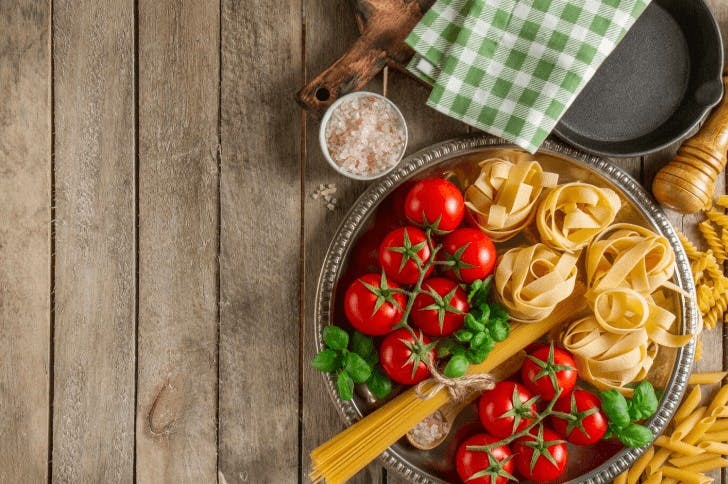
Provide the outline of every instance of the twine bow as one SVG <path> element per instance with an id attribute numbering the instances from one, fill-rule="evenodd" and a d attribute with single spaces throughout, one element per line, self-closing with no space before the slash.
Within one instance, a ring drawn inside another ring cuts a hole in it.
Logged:
<path id="1" fill-rule="evenodd" d="M 474 391 L 483 391 L 492 389 L 496 382 L 494 377 L 488 373 L 482 373 L 467 375 L 456 378 L 449 378 L 440 373 L 431 360 L 425 358 L 423 361 L 431 372 L 432 378 L 420 382 L 415 388 L 415 394 L 421 399 L 425 400 L 429 399 L 442 390 L 446 389 L 450 395 L 453 401 L 458 402 L 462 401 Z M 425 388 L 430 385 L 429 389 Z"/>

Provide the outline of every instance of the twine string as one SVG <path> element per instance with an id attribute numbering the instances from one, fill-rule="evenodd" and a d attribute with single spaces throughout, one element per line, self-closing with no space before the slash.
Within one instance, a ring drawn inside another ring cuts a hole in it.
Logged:
<path id="1" fill-rule="evenodd" d="M 481 373 L 466 375 L 455 378 L 449 378 L 442 374 L 433 363 L 428 359 L 424 359 L 425 364 L 431 372 L 432 378 L 420 382 L 415 388 L 416 395 L 421 399 L 425 400 L 429 399 L 442 390 L 446 389 L 450 395 L 453 401 L 458 402 L 462 401 L 474 391 L 484 391 L 492 389 L 495 385 L 495 379 L 490 373 Z M 425 389 L 430 385 L 429 389 Z"/>

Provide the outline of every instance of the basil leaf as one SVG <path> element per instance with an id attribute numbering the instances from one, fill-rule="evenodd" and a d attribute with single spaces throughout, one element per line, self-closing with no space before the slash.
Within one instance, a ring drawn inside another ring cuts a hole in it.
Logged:
<path id="1" fill-rule="evenodd" d="M 467 299 L 470 306 L 476 306 L 483 297 L 483 292 L 485 291 L 486 285 L 483 280 L 474 280 L 469 287 Z"/>
<path id="2" fill-rule="evenodd" d="M 471 331 L 464 329 L 460 329 L 454 333 L 455 339 L 461 342 L 466 342 L 470 341 L 473 337 L 473 333 Z"/>
<path id="3" fill-rule="evenodd" d="M 446 366 L 444 370 L 444 375 L 450 378 L 457 378 L 463 376 L 469 365 L 467 359 L 461 355 L 454 355 L 449 361 Z"/>
<path id="4" fill-rule="evenodd" d="M 628 405 L 624 396 L 615 389 L 600 392 L 599 397 L 602 404 L 602 409 L 610 422 L 618 429 L 622 429 L 626 427 L 630 424 L 631 420 L 628 409 Z"/>
<path id="5" fill-rule="evenodd" d="M 632 420 L 643 420 L 649 418 L 657 411 L 658 405 L 658 400 L 653 387 L 648 381 L 643 381 L 638 384 L 634 390 L 633 396 L 628 405 L 629 414 Z"/>
<path id="6" fill-rule="evenodd" d="M 349 351 L 345 356 L 344 361 L 344 369 L 350 376 L 355 383 L 362 383 L 368 380 L 371 374 L 371 368 L 367 362 L 362 357 L 357 354 Z"/>
<path id="7" fill-rule="evenodd" d="M 340 397 L 344 400 L 351 400 L 353 397 L 354 386 L 354 382 L 349 374 L 345 371 L 341 371 L 337 378 L 337 386 L 339 393 Z"/>
<path id="8" fill-rule="evenodd" d="M 351 351 L 366 359 L 366 357 L 374 351 L 374 342 L 372 338 L 361 333 L 355 330 L 351 339 Z"/>
<path id="9" fill-rule="evenodd" d="M 466 314 L 465 319 L 465 327 L 475 332 L 481 332 L 485 329 L 485 325 L 481 322 L 477 320 L 472 311 L 471 313 Z"/>
<path id="10" fill-rule="evenodd" d="M 488 336 L 485 332 L 477 332 L 479 333 L 475 333 L 473 337 L 470 341 L 470 347 L 477 347 L 482 345 Z"/>
<path id="11" fill-rule="evenodd" d="M 457 344 L 451 338 L 446 338 L 439 341 L 437 348 L 437 358 L 440 359 L 445 358 L 453 353 Z"/>
<path id="12" fill-rule="evenodd" d="M 331 349 L 327 348 L 315 355 L 311 362 L 312 366 L 319 371 L 324 372 L 333 372 L 337 370 L 341 367 L 341 361 L 338 353 Z"/>
<path id="13" fill-rule="evenodd" d="M 377 364 L 379 360 L 379 356 L 377 352 L 376 351 L 372 351 L 372 352 L 365 356 L 364 355 L 364 360 L 366 361 L 370 368 L 372 368 Z"/>
<path id="14" fill-rule="evenodd" d="M 503 306 L 497 303 L 493 303 L 491 306 L 491 310 L 490 317 L 491 321 L 500 321 L 505 323 L 510 319 L 507 312 Z"/>
<path id="15" fill-rule="evenodd" d="M 465 355 L 469 362 L 473 364 L 478 364 L 483 362 L 490 352 L 494 344 L 491 338 L 487 338 L 485 342 L 479 346 L 475 347 L 472 347 L 466 351 Z"/>
<path id="16" fill-rule="evenodd" d="M 347 348 L 349 341 L 349 335 L 345 330 L 333 325 L 328 325 L 323 328 L 322 334 L 324 342 L 329 348 L 340 351 Z"/>
<path id="17" fill-rule="evenodd" d="M 641 447 L 652 442 L 654 438 L 654 436 L 650 430 L 645 426 L 632 423 L 618 432 L 617 436 L 624 445 L 632 448 Z"/>
<path id="18" fill-rule="evenodd" d="M 510 326 L 507 321 L 503 320 L 493 320 L 489 326 L 489 332 L 492 339 L 498 342 L 504 341 L 508 336 L 510 332 Z"/>
<path id="19" fill-rule="evenodd" d="M 369 390 L 376 398 L 381 399 L 386 398 L 391 393 L 392 387 L 392 383 L 390 379 L 379 370 L 379 368 L 375 368 L 371 373 L 370 377 L 366 383 Z"/>

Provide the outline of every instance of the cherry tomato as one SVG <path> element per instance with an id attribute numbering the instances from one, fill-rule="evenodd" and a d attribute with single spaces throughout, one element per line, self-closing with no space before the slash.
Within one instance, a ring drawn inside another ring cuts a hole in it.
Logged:
<path id="1" fill-rule="evenodd" d="M 497 383 L 493 389 L 483 392 L 478 405 L 478 410 L 480 421 L 488 432 L 499 438 L 508 437 L 530 425 L 536 415 L 536 409 L 535 400 L 526 388 L 519 384 L 511 381 L 502 381 Z"/>
<path id="2" fill-rule="evenodd" d="M 595 394 L 582 390 L 575 390 L 570 395 L 561 396 L 554 406 L 554 410 L 570 415 L 569 420 L 552 415 L 551 421 L 555 430 L 570 442 L 577 445 L 590 445 L 600 441 L 607 431 L 608 422 L 606 416 L 601 410 L 601 401 Z"/>
<path id="3" fill-rule="evenodd" d="M 566 395 L 575 387 L 577 376 L 576 364 L 571 354 L 562 349 L 546 345 L 541 345 L 529 353 L 521 368 L 521 374 L 522 380 L 526 386 L 532 393 L 540 395 L 544 400 L 550 400 L 554 398 L 557 389 L 561 390 L 561 395 Z"/>
<path id="4" fill-rule="evenodd" d="M 464 201 L 461 192 L 453 183 L 441 178 L 429 178 L 417 182 L 409 192 L 405 201 L 405 215 L 412 222 L 418 225 L 432 227 L 440 233 L 452 231 L 461 224 L 464 214 Z"/>
<path id="5" fill-rule="evenodd" d="M 392 281 L 388 281 L 382 276 L 371 272 L 360 277 L 350 284 L 345 294 L 344 301 L 344 308 L 347 319 L 358 331 L 368 335 L 383 335 L 391 331 L 393 326 L 400 322 L 407 301 L 403 294 L 391 291 L 400 287 Z"/>
<path id="6" fill-rule="evenodd" d="M 484 446 L 498 441 L 498 439 L 486 433 L 474 435 L 461 443 L 457 450 L 455 459 L 456 469 L 462 481 L 471 484 L 506 484 L 509 480 L 508 475 L 513 476 L 514 462 L 510 458 L 512 454 L 510 448 L 506 445 L 495 447 L 490 450 L 492 458 L 485 451 L 467 450 L 467 446 Z M 471 477 L 486 470 L 485 474 L 474 478 Z"/>
<path id="7" fill-rule="evenodd" d="M 476 280 L 485 278 L 493 272 L 496 261 L 496 249 L 491 239 L 479 229 L 471 228 L 459 228 L 448 235 L 443 242 L 442 259 L 454 265 L 445 272 L 447 276 L 464 283 L 469 284 Z"/>
<path id="8" fill-rule="evenodd" d="M 397 282 L 404 284 L 415 284 L 419 278 L 418 260 L 423 264 L 429 260 L 430 252 L 425 233 L 417 227 L 409 226 L 393 230 L 384 237 L 380 246 L 378 255 L 380 264 L 388 277 Z M 427 274 L 431 273 L 433 266 L 428 267 Z"/>
<path id="9" fill-rule="evenodd" d="M 463 326 L 465 315 L 469 310 L 466 293 L 458 284 L 449 279 L 437 277 L 424 280 L 422 286 L 423 292 L 416 296 L 410 316 L 412 320 L 423 332 L 429 336 L 437 337 L 450 335 Z"/>
<path id="10" fill-rule="evenodd" d="M 515 467 L 524 478 L 537 482 L 544 482 L 553 480 L 559 477 L 565 470 L 568 458 L 567 446 L 557 433 L 550 429 L 545 427 L 535 435 L 527 435 L 516 440 L 513 445 L 513 452 L 515 456 Z"/>
<path id="11" fill-rule="evenodd" d="M 422 358 L 430 358 L 430 361 L 435 361 L 435 351 L 430 339 L 421 332 L 416 332 L 416 339 L 407 329 L 401 328 L 387 335 L 380 345 L 380 364 L 385 373 L 393 380 L 399 383 L 407 385 L 414 385 L 424 380 L 430 376 L 430 372 Z"/>

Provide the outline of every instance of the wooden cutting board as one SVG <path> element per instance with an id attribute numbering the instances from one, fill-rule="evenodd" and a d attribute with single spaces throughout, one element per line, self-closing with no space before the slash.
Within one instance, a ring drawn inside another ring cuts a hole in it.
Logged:
<path id="1" fill-rule="evenodd" d="M 349 50 L 324 71 L 313 79 L 296 94 L 297 101 L 305 108 L 314 111 L 322 111 L 343 95 L 360 89 L 382 70 L 385 64 L 407 73 L 405 66 L 413 55 L 412 49 L 405 44 L 404 40 L 420 19 L 425 11 L 433 4 L 435 0 L 351 0 L 361 35 Z"/>

